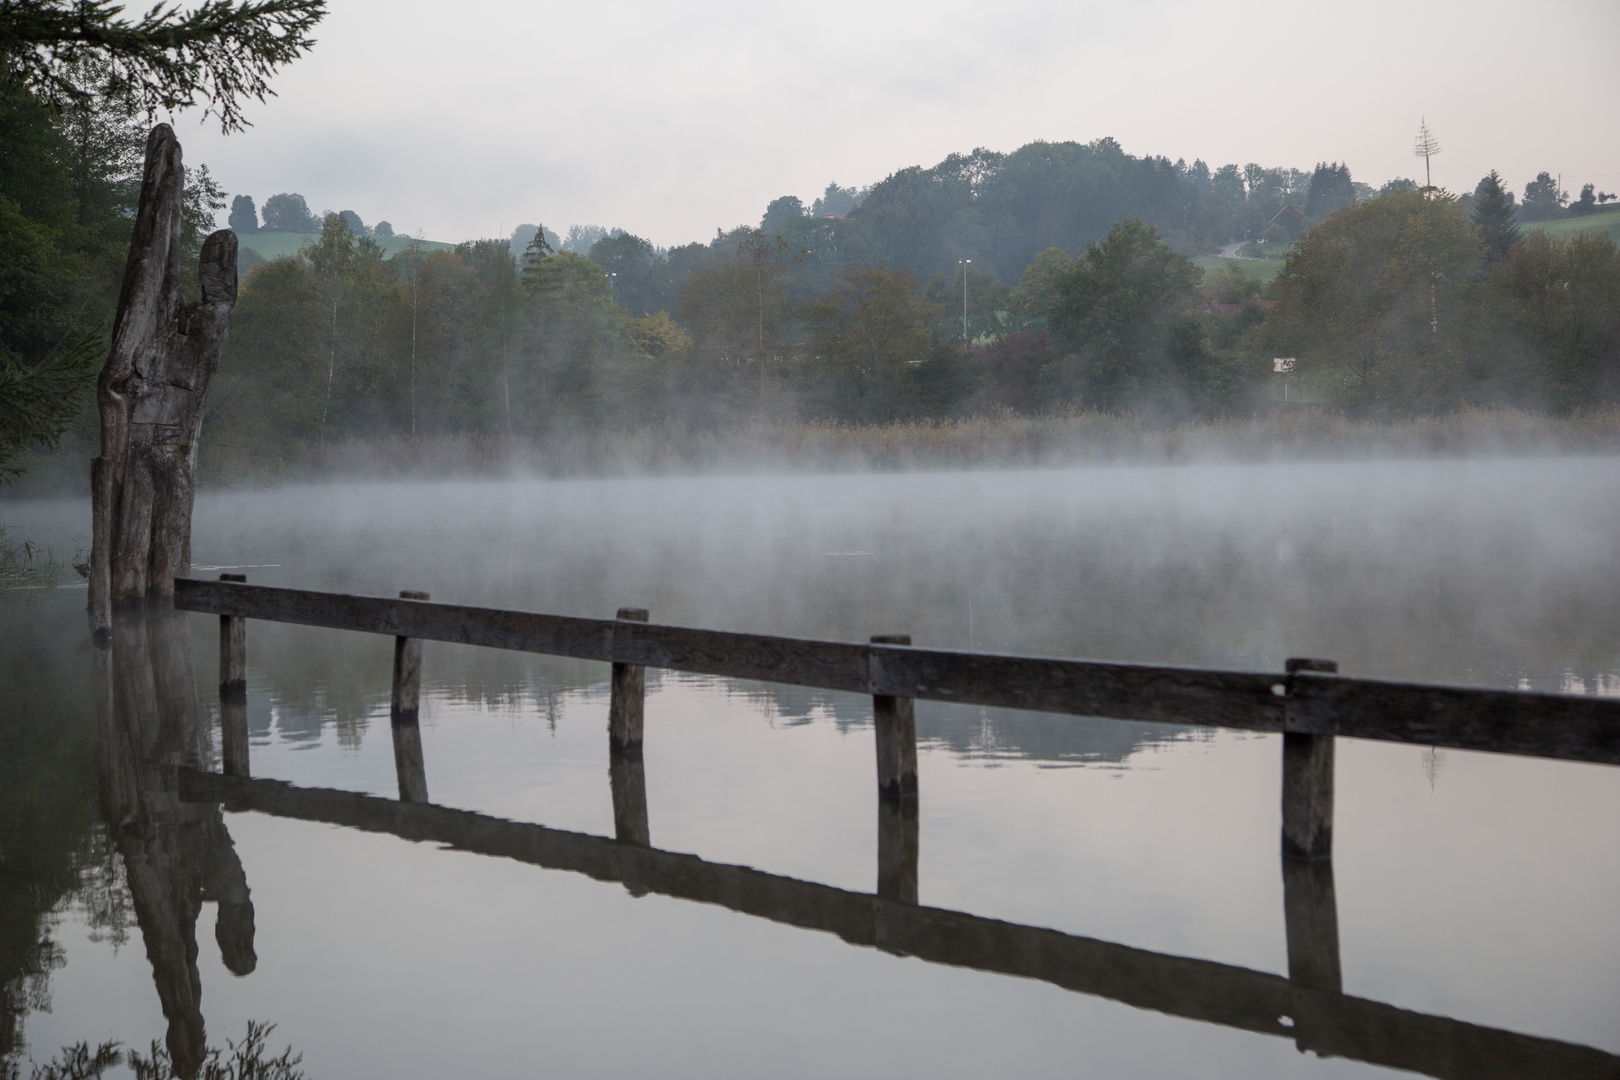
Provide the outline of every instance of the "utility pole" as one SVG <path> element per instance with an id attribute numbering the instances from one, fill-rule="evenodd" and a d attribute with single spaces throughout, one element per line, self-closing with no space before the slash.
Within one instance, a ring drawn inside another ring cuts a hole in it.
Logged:
<path id="1" fill-rule="evenodd" d="M 962 268 L 963 286 L 963 327 L 962 338 L 963 346 L 967 347 L 969 343 L 968 322 L 968 272 L 971 261 L 970 259 L 963 259 L 958 261 Z"/>
<path id="2" fill-rule="evenodd" d="M 1422 157 L 1425 161 L 1426 182 L 1423 191 L 1425 198 L 1431 198 L 1436 189 L 1432 182 L 1432 173 L 1429 159 L 1441 152 L 1441 146 L 1436 136 L 1427 126 L 1425 117 L 1420 123 L 1420 129 L 1414 141 L 1414 156 Z"/>
<path id="3" fill-rule="evenodd" d="M 1420 121 L 1420 130 L 1414 141 L 1414 155 L 1422 157 L 1425 161 L 1426 184 L 1422 190 L 1424 200 L 1432 200 L 1437 189 L 1433 184 L 1430 163 L 1431 158 L 1441 152 L 1441 147 L 1437 138 L 1426 125 L 1426 117 Z M 1437 273 L 1431 269 L 1431 335 L 1437 335 L 1438 329 L 1437 304 Z"/>

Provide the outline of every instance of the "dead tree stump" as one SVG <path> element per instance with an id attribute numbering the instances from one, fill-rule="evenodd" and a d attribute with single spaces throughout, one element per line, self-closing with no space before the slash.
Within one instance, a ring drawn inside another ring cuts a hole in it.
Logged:
<path id="1" fill-rule="evenodd" d="M 112 607 L 167 603 L 172 596 L 174 577 L 189 574 L 191 525 L 198 444 L 207 389 L 220 360 L 237 294 L 237 242 L 234 232 L 220 229 L 209 236 L 201 248 L 199 301 L 186 305 L 181 284 L 183 171 L 181 148 L 168 124 L 158 124 L 149 135 L 138 210 L 113 330 L 110 354 L 99 377 L 97 391 L 101 430 L 100 456 L 92 462 L 93 527 L 90 598 L 93 626 L 98 633 L 110 630 Z"/>

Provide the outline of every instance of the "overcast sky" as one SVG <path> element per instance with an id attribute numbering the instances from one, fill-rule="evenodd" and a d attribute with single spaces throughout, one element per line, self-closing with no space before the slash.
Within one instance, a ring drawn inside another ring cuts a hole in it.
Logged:
<path id="1" fill-rule="evenodd" d="M 177 118 L 188 163 L 206 162 L 231 194 L 303 193 L 314 211 L 348 209 L 438 241 L 507 234 L 518 222 L 618 226 L 665 246 L 712 237 L 716 228 L 757 222 L 770 198 L 795 193 L 809 203 L 830 180 L 857 186 L 979 146 L 1008 152 L 1030 141 L 1115 138 L 1132 154 L 1310 168 L 1319 160 L 1342 160 L 1367 183 L 1422 174 L 1410 146 L 1422 116 L 1443 142 L 1434 181 L 1460 192 L 1496 167 L 1517 191 L 1541 169 L 1560 174 L 1572 195 L 1586 181 L 1620 192 L 1620 3 L 1610 0 L 1448 3 L 1402 0 L 1341 4 L 1168 0 L 1134 2 L 882 0 L 794 7 L 729 0 L 552 4 L 503 0 L 331 0 L 313 52 L 274 78 L 279 96 L 249 109 L 250 130 L 222 138 L 215 123 Z"/>

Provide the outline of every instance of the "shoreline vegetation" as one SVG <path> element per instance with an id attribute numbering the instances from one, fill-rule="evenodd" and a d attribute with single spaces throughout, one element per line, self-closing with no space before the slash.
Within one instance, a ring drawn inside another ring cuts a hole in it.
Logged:
<path id="1" fill-rule="evenodd" d="M 27 589 L 54 588 L 66 581 L 77 580 L 70 564 L 86 558 L 82 548 L 75 551 L 74 556 L 66 562 L 62 561 L 53 550 L 26 539 L 17 539 L 12 528 L 0 522 L 0 592 Z"/>
<path id="2" fill-rule="evenodd" d="M 293 457 L 273 463 L 216 445 L 201 465 L 202 486 L 216 488 L 334 481 L 537 477 L 558 478 L 1037 468 L 1433 458 L 1582 456 L 1620 454 L 1620 407 L 1609 406 L 1558 418 L 1514 409 L 1465 409 L 1437 416 L 1391 420 L 1353 420 L 1336 411 L 1304 408 L 1257 418 L 1158 424 L 1135 416 L 1081 411 L 1033 416 L 1010 413 L 952 419 L 861 424 L 829 421 L 760 421 L 728 429 L 699 429 L 668 423 L 631 429 L 561 432 L 541 437 L 464 435 L 356 440 L 302 446 Z"/>
<path id="3" fill-rule="evenodd" d="M 1432 417 L 1388 421 L 1352 420 L 1332 412 L 1304 409 L 1263 419 L 1235 419 L 1159 425 L 1133 416 L 1088 411 L 1030 417 L 1016 414 L 865 424 L 818 421 L 758 422 L 730 430 L 692 430 L 673 423 L 625 431 L 602 430 L 538 438 L 461 436 L 353 441 L 308 447 L 274 474 L 254 474 L 221 461 L 204 483 L 306 482 L 345 478 L 389 479 L 523 476 L 580 477 L 1033 468 L 1091 465 L 1157 465 L 1495 456 L 1574 456 L 1620 454 L 1620 406 L 1559 418 L 1510 409 L 1469 409 Z"/>

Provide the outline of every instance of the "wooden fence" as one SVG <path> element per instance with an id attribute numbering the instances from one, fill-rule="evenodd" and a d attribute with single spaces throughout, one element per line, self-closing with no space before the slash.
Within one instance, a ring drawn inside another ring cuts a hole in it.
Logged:
<path id="1" fill-rule="evenodd" d="M 643 741 L 643 668 L 650 667 L 867 694 L 874 698 L 878 785 L 885 797 L 909 798 L 917 793 L 913 701 L 921 699 L 1082 715 L 1282 733 L 1283 738 L 1283 848 L 1290 856 L 1325 857 L 1331 855 L 1334 739 L 1339 736 L 1620 765 L 1620 700 L 1395 682 L 1342 676 L 1333 661 L 1297 659 L 1275 674 L 975 653 L 914 647 L 905 635 L 883 635 L 864 645 L 651 624 L 644 609 L 621 609 L 613 621 L 431 603 L 426 593 L 404 592 L 395 600 L 249 585 L 237 574 L 216 582 L 176 579 L 175 608 L 221 616 L 221 691 L 228 704 L 240 696 L 246 644 L 240 621 L 250 618 L 396 636 L 392 718 L 401 797 L 426 802 L 417 714 L 422 640 L 436 640 L 612 663 L 609 734 L 615 751 L 635 752 Z M 237 756 L 234 723 L 227 725 L 227 765 Z"/>
<path id="2" fill-rule="evenodd" d="M 216 582 L 176 579 L 174 607 L 219 616 L 224 776 L 190 772 L 182 776 L 182 796 L 297 818 L 344 824 L 585 873 L 639 889 L 708 902 L 929 960 L 1030 977 L 1168 1013 L 1296 1039 L 1299 1048 L 1448 1077 L 1620 1076 L 1620 1058 L 1597 1050 L 1423 1015 L 1343 995 L 1332 862 L 1334 739 L 1339 736 L 1620 765 L 1620 700 L 1402 683 L 1340 676 L 1332 660 L 1290 659 L 1282 675 L 935 650 L 912 646 L 905 634 L 854 644 L 655 625 L 642 609 L 624 608 L 610 621 L 431 603 L 426 593 L 404 592 L 397 600 L 248 585 L 238 574 Z M 1288 978 L 918 906 L 917 764 L 914 701 L 918 699 L 1282 733 L 1282 839 Z M 857 894 L 651 848 L 641 749 L 645 735 L 644 668 L 650 667 L 859 693 L 873 696 L 879 814 L 877 893 Z M 609 736 L 615 839 L 594 838 L 430 805 L 418 714 L 424 639 L 602 661 L 610 664 Z M 396 639 L 390 716 L 400 801 L 308 790 L 250 778 L 245 700 L 247 618 L 390 635 Z"/>

